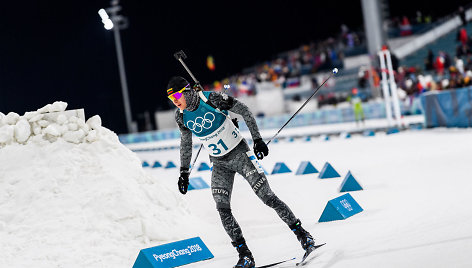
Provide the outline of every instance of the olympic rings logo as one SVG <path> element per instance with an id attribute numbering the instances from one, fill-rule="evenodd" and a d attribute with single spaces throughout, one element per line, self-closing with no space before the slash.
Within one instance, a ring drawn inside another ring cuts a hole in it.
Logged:
<path id="1" fill-rule="evenodd" d="M 206 112 L 208 113 L 205 113 L 204 117 L 197 117 L 196 116 L 195 121 L 189 120 L 187 123 L 187 127 L 192 131 L 196 133 L 199 133 L 203 131 L 203 129 L 208 129 L 212 127 L 212 123 L 215 119 L 215 115 L 210 112 Z"/>

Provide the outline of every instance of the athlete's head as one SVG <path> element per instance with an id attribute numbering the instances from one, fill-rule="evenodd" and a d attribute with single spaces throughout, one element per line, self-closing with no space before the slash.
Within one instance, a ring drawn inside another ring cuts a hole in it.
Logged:
<path id="1" fill-rule="evenodd" d="M 177 107 L 181 110 L 187 109 L 193 111 L 198 107 L 198 102 L 199 100 L 198 95 L 195 90 L 193 90 L 188 81 L 184 77 L 176 76 L 171 78 L 168 84 L 167 88 L 167 94 L 169 98 L 173 103 Z"/>

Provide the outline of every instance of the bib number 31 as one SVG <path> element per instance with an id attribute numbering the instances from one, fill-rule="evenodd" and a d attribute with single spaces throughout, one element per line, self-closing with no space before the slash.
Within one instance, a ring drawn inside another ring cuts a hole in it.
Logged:
<path id="1" fill-rule="evenodd" d="M 213 155 L 217 155 L 221 154 L 221 150 L 217 147 L 222 147 L 225 151 L 229 149 L 228 148 L 225 143 L 224 143 L 222 139 L 219 139 L 217 143 L 218 144 L 209 144 L 208 147 L 213 150 Z"/>

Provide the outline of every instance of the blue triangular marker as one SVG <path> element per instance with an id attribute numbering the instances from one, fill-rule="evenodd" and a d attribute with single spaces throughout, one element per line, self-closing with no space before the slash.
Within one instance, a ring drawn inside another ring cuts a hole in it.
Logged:
<path id="1" fill-rule="evenodd" d="M 320 136 L 320 139 L 326 141 L 330 140 L 330 139 L 329 135 L 324 134 Z"/>
<path id="2" fill-rule="evenodd" d="M 319 219 L 319 222 L 325 222 L 338 220 L 342 220 L 344 219 L 342 216 L 331 202 L 328 202 L 322 214 Z"/>
<path id="3" fill-rule="evenodd" d="M 296 175 L 303 175 L 307 174 L 318 173 L 319 171 L 308 161 L 304 161 L 302 162 L 301 162 L 299 167 L 298 168 L 296 172 Z"/>
<path id="4" fill-rule="evenodd" d="M 399 133 L 399 132 L 398 128 L 394 128 L 396 127 L 388 129 L 386 133 L 387 135 L 392 134 Z"/>
<path id="5" fill-rule="evenodd" d="M 155 161 L 152 167 L 153 168 L 157 168 L 162 167 L 162 166 L 159 161 Z"/>
<path id="6" fill-rule="evenodd" d="M 199 171 L 203 171 L 210 170 L 210 167 L 204 162 L 202 162 L 199 167 L 198 170 Z"/>
<path id="7" fill-rule="evenodd" d="M 320 179 L 331 178 L 340 177 L 339 173 L 333 168 L 329 162 L 326 162 L 323 168 L 320 173 L 319 177 Z"/>
<path id="8" fill-rule="evenodd" d="M 165 167 L 166 169 L 171 168 L 175 168 L 176 166 L 172 161 L 168 161 Z"/>
<path id="9" fill-rule="evenodd" d="M 333 199 L 328 202 L 323 212 L 318 221 L 321 222 L 325 222 L 337 220 L 342 220 L 350 217 L 363 211 L 362 207 L 357 203 L 349 193 L 343 195 Z"/>
<path id="10" fill-rule="evenodd" d="M 351 134 L 348 132 L 342 132 L 340 135 L 340 137 L 346 139 L 351 138 Z"/>
<path id="11" fill-rule="evenodd" d="M 188 190 L 193 190 L 204 189 L 209 188 L 208 184 L 200 177 L 189 178 L 189 183 Z"/>
<path id="12" fill-rule="evenodd" d="M 292 172 L 291 171 L 286 165 L 285 163 L 281 162 L 277 162 L 271 174 L 288 173 Z"/>
<path id="13" fill-rule="evenodd" d="M 375 132 L 371 130 L 367 130 L 363 132 L 363 135 L 366 136 L 375 136 Z"/>
<path id="14" fill-rule="evenodd" d="M 350 171 L 349 171 L 346 176 L 340 187 L 340 192 L 354 191 L 363 190 L 363 189 L 351 173 Z"/>
<path id="15" fill-rule="evenodd" d="M 149 167 L 150 166 L 148 162 L 147 161 L 143 161 L 142 163 L 142 167 Z"/>

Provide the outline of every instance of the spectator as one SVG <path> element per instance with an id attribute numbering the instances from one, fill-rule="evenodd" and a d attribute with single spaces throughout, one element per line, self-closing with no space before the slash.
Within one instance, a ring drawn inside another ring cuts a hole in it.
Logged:
<path id="1" fill-rule="evenodd" d="M 434 59 L 434 55 L 431 49 L 428 49 L 428 53 L 426 58 L 425 59 L 425 70 L 428 71 L 432 70 L 434 69 L 433 64 Z"/>
<path id="2" fill-rule="evenodd" d="M 444 74 L 445 64 L 445 60 L 444 56 L 440 51 L 440 53 L 436 58 L 434 65 L 436 71 L 439 75 L 443 75 Z"/>
<path id="3" fill-rule="evenodd" d="M 353 106 L 356 124 L 357 126 L 361 121 L 363 125 L 364 123 L 365 125 L 365 116 L 363 111 L 362 102 L 357 88 L 353 88 L 352 91 L 351 102 Z"/>
<path id="4" fill-rule="evenodd" d="M 463 27 L 459 30 L 457 38 L 457 41 L 460 41 L 462 45 L 466 45 L 468 41 L 468 37 L 466 29 Z"/>
<path id="5" fill-rule="evenodd" d="M 464 63 L 462 59 L 456 57 L 455 60 L 455 66 L 458 72 L 462 75 L 463 75 L 465 70 L 464 69 Z"/>
<path id="6" fill-rule="evenodd" d="M 458 10 L 458 14 L 461 20 L 462 26 L 466 26 L 467 25 L 467 21 L 466 17 L 465 10 L 462 6 L 459 6 Z"/>
<path id="7" fill-rule="evenodd" d="M 412 34 L 412 27 L 410 23 L 408 18 L 405 16 L 403 16 L 402 19 L 402 21 L 400 25 L 400 35 L 403 36 L 407 36 Z"/>
<path id="8" fill-rule="evenodd" d="M 456 51 L 456 57 L 461 58 L 465 56 L 469 56 L 471 53 L 471 52 L 470 48 L 468 44 L 461 44 L 457 46 Z"/>

